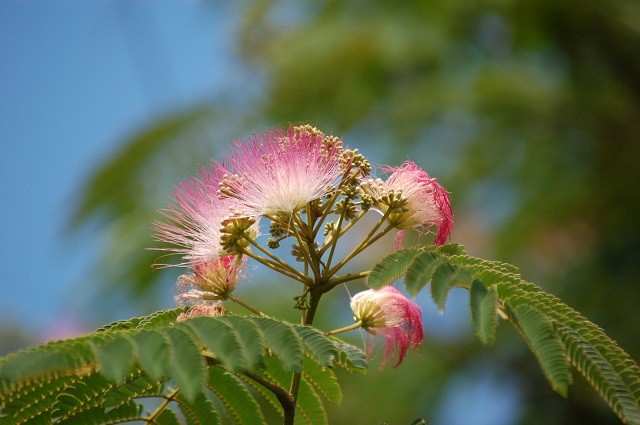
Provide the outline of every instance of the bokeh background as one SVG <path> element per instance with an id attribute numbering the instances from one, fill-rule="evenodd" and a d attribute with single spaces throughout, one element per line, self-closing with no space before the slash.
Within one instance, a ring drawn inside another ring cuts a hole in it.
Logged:
<path id="1" fill-rule="evenodd" d="M 560 297 L 602 327 L 636 359 L 640 359 L 640 3 L 628 0 L 558 0 L 253 1 L 229 2 L 183 1 L 39 1 L 5 0 L 0 3 L 0 259 L 0 354 L 44 340 L 75 335 L 108 322 L 172 307 L 172 288 L 179 270 L 153 270 L 151 226 L 172 185 L 218 154 L 231 139 L 247 137 L 253 129 L 304 121 L 342 137 L 376 163 L 397 164 L 408 158 L 420 163 L 451 192 L 457 223 L 451 240 L 467 245 L 470 254 L 512 262 L 520 266 L 525 277 Z M 407 424 L 421 416 L 431 424 L 617 424 L 617 419 L 579 376 L 566 401 L 551 391 L 532 356 L 512 328 L 500 326 L 496 347 L 485 348 L 475 339 L 469 323 L 466 293 L 454 291 L 442 316 L 427 296 L 417 299 L 425 311 L 426 344 L 398 369 L 372 370 L 366 377 L 341 376 L 346 397 L 342 407 L 329 410 L 333 424 Z M 255 267 L 241 294 L 273 314 L 292 317 L 293 284 Z M 327 300 L 318 327 L 343 326 L 349 319 L 346 292 Z M 383 245 L 360 263 L 372 264 L 389 249 Z"/>

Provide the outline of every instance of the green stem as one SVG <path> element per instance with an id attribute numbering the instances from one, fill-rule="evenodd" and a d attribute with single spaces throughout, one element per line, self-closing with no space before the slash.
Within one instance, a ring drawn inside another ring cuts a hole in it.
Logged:
<path id="1" fill-rule="evenodd" d="M 286 412 L 291 411 L 295 412 L 295 403 L 293 399 L 289 393 L 283 388 L 261 377 L 261 376 L 247 370 L 243 370 L 242 373 L 260 385 L 261 385 L 273 393 L 276 397 L 282 406 L 286 417 Z"/>
<path id="2" fill-rule="evenodd" d="M 298 226 L 302 228 L 300 219 L 298 215 L 294 213 L 292 216 L 293 225 L 292 226 L 295 237 L 300 247 L 300 251 L 302 252 L 305 259 L 308 263 L 313 271 L 314 277 L 316 280 L 320 278 L 320 272 L 317 263 L 313 261 L 311 254 L 311 242 L 305 241 L 302 237 L 298 230 Z"/>
<path id="3" fill-rule="evenodd" d="M 250 311 L 260 316 L 264 317 L 268 317 L 267 315 L 256 309 L 232 294 L 227 294 L 227 298 L 232 301 L 240 305 Z"/>
<path id="4" fill-rule="evenodd" d="M 339 234 L 335 235 L 335 239 L 339 239 L 341 237 L 367 213 L 367 211 L 361 211 L 360 213 L 346 224 Z M 325 244 L 319 249 L 319 255 L 322 255 L 331 245 L 332 240 Z"/>
<path id="5" fill-rule="evenodd" d="M 331 269 L 326 273 L 326 277 L 330 277 L 334 275 L 338 271 L 349 261 L 361 252 L 370 246 L 389 232 L 389 231 L 395 227 L 390 223 L 384 230 L 377 235 L 373 237 L 372 236 L 374 232 L 370 232 L 356 248 L 346 257 L 339 263 Z M 380 223 L 373 229 L 377 230 L 380 226 Z"/>
<path id="6" fill-rule="evenodd" d="M 313 281 L 307 276 L 302 275 L 298 271 L 296 274 L 292 273 L 286 269 L 282 268 L 279 264 L 257 255 L 242 247 L 238 247 L 242 253 L 279 273 L 283 274 L 306 285 L 310 284 Z"/>
<path id="7" fill-rule="evenodd" d="M 348 205 L 348 199 L 350 198 L 344 197 L 344 205 L 339 218 L 336 229 L 335 234 L 336 235 L 332 235 L 331 247 L 330 251 L 329 256 L 326 263 L 326 268 L 329 268 L 337 245 L 338 237 L 340 233 L 342 225 Z"/>
<path id="8" fill-rule="evenodd" d="M 285 411 L 284 420 L 284 425 L 293 425 L 294 421 L 295 411 L 300 383 L 301 377 L 301 372 L 294 372 L 291 383 L 289 393 L 293 400 L 293 405 L 294 407 L 292 412 Z M 322 293 L 316 290 L 312 290 L 310 293 L 310 301 L 309 308 L 304 316 L 302 325 L 312 325 Z"/>
<path id="9" fill-rule="evenodd" d="M 297 274 L 300 278 L 304 278 L 305 276 L 288 264 L 256 242 L 256 241 L 246 234 L 246 232 L 243 232 L 242 236 L 253 246 L 268 256 L 283 268 L 293 274 Z"/>
<path id="10" fill-rule="evenodd" d="M 329 336 L 348 331 L 360 328 L 362 325 L 362 323 L 363 322 L 359 321 L 351 325 L 336 329 L 325 333 L 325 335 Z"/>
<path id="11" fill-rule="evenodd" d="M 162 413 L 175 398 L 180 392 L 180 388 L 176 388 L 170 393 L 166 396 L 163 402 L 150 416 L 144 419 L 147 423 L 153 424 Z"/>
<path id="12" fill-rule="evenodd" d="M 355 274 L 348 274 L 342 277 L 332 279 L 327 282 L 327 286 L 328 285 L 330 289 L 338 285 L 339 284 L 355 280 L 366 277 L 370 274 L 371 271 L 366 271 Z"/>

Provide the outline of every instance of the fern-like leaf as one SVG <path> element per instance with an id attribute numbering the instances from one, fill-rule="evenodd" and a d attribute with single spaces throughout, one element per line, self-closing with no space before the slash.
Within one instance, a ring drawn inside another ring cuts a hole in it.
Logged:
<path id="1" fill-rule="evenodd" d="M 214 404 L 205 395 L 206 387 L 216 392 L 237 423 L 264 423 L 263 416 L 254 397 L 256 393 L 248 390 L 247 381 L 275 403 L 286 402 L 282 395 L 288 391 L 260 378 L 260 373 L 268 374 L 270 370 L 264 368 L 268 362 L 290 380 L 292 372 L 302 370 L 303 361 L 309 366 L 301 381 L 301 408 L 312 423 L 326 423 L 326 414 L 321 402 L 316 400 L 321 395 L 331 402 L 340 402 L 341 393 L 332 371 L 325 367 L 339 365 L 350 371 L 360 371 L 366 368 L 365 354 L 357 348 L 309 327 L 291 324 L 273 319 L 252 316 L 201 317 L 178 323 L 174 321 L 181 310 L 174 309 L 139 318 L 108 325 L 89 335 L 74 339 L 54 342 L 14 354 L 0 360 L 0 423 L 19 424 L 96 424 L 136 421 L 173 424 L 179 416 L 190 424 L 219 423 Z M 161 400 L 159 411 L 144 416 L 138 399 L 155 398 Z"/>
<path id="2" fill-rule="evenodd" d="M 451 263 L 446 262 L 439 265 L 435 270 L 431 278 L 431 295 L 441 312 L 444 312 L 445 302 L 450 290 L 456 286 L 456 285 L 469 286 L 473 280 L 470 272 L 464 268 L 453 266 Z"/>
<path id="3" fill-rule="evenodd" d="M 266 423 L 259 406 L 242 381 L 231 373 L 213 365 L 208 371 L 207 387 L 223 402 L 235 423 L 239 425 L 249 425 Z"/>
<path id="4" fill-rule="evenodd" d="M 386 257 L 372 269 L 367 278 L 367 284 L 374 289 L 378 289 L 393 282 L 405 274 L 409 266 L 413 260 L 420 252 L 418 249 L 402 249 L 393 253 Z"/>
<path id="5" fill-rule="evenodd" d="M 555 333 L 553 324 L 547 317 L 526 305 L 521 305 L 509 311 L 514 319 L 516 324 L 530 348 L 535 355 L 545 375 L 551 384 L 552 388 L 564 397 L 567 397 L 568 387 L 572 382 L 572 378 L 569 363 L 565 354 L 563 344 Z"/>
<path id="6" fill-rule="evenodd" d="M 273 319 L 261 317 L 254 317 L 253 319 L 264 333 L 265 339 L 273 351 L 284 363 L 286 368 L 293 371 L 300 372 L 302 367 L 302 363 L 304 358 L 304 347 L 301 338 L 292 325 L 284 324 Z"/>
<path id="7" fill-rule="evenodd" d="M 303 378 L 308 382 L 312 384 L 316 391 L 324 397 L 328 401 L 336 405 L 340 405 L 342 402 L 342 392 L 335 375 L 331 369 L 326 367 L 323 367 L 310 359 L 304 359 Z"/>
<path id="8" fill-rule="evenodd" d="M 178 403 L 188 425 L 217 425 L 221 423 L 220 417 L 216 411 L 215 407 L 209 398 L 203 393 L 199 393 L 193 402 L 188 400 L 181 395 L 179 395 L 174 399 Z"/>
<path id="9" fill-rule="evenodd" d="M 432 295 L 438 306 L 442 308 L 448 292 L 455 284 L 470 288 L 470 284 L 475 278 L 497 294 L 498 301 L 509 314 L 512 322 L 522 334 L 539 361 L 545 374 L 555 390 L 564 395 L 571 382 L 571 376 L 568 367 L 568 361 L 584 376 L 624 422 L 630 424 L 640 424 L 640 368 L 625 352 L 598 327 L 555 297 L 543 291 L 537 286 L 522 279 L 517 268 L 505 263 L 469 257 L 462 247 L 424 247 L 408 268 L 404 279 L 409 294 L 415 296 L 431 280 Z M 475 313 L 488 295 L 481 295 L 476 288 L 472 301 L 472 316 L 482 317 Z M 476 326 L 476 332 L 480 331 L 485 325 Z M 492 335 L 491 326 L 486 336 Z M 472 319 L 479 324 L 482 320 Z"/>
<path id="10" fill-rule="evenodd" d="M 497 315 L 496 311 L 498 298 L 494 289 L 488 290 L 485 285 L 478 280 L 474 280 L 470 289 L 470 308 L 472 321 L 476 334 L 483 344 L 490 345 L 494 344 L 497 325 Z"/>
<path id="11" fill-rule="evenodd" d="M 187 399 L 193 401 L 205 382 L 205 378 L 204 374 L 205 368 L 205 363 L 198 347 L 187 333 L 176 328 L 168 328 L 167 333 L 172 343 L 173 358 L 171 364 L 171 377 L 180 388 Z"/>
<path id="12" fill-rule="evenodd" d="M 445 262 L 444 258 L 435 252 L 429 251 L 425 251 L 415 257 L 409 266 L 406 272 L 405 281 L 406 289 L 410 296 L 415 297 L 424 287 L 432 277 L 438 267 Z"/>

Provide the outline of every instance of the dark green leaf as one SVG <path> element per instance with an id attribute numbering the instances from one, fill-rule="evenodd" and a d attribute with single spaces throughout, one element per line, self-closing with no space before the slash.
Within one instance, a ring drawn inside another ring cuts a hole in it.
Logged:
<path id="1" fill-rule="evenodd" d="M 171 364 L 171 374 L 170 376 L 181 389 L 183 394 L 187 400 L 193 401 L 202 388 L 205 382 L 205 366 L 204 359 L 198 347 L 187 333 L 177 328 L 167 328 L 166 332 L 170 339 L 173 354 Z"/>
<path id="2" fill-rule="evenodd" d="M 464 268 L 454 266 L 449 263 L 443 263 L 438 266 L 433 274 L 431 281 L 431 294 L 434 301 L 441 311 L 444 311 L 445 303 L 447 297 L 450 290 L 458 284 L 469 285 L 472 280 L 472 275 Z"/>
<path id="3" fill-rule="evenodd" d="M 305 380 L 313 385 L 316 391 L 333 404 L 340 405 L 342 401 L 342 391 L 335 375 L 330 368 L 320 366 L 315 362 L 309 359 L 305 359 L 303 373 Z"/>
<path id="4" fill-rule="evenodd" d="M 538 360 L 545 375 L 551 384 L 552 388 L 560 394 L 566 397 L 568 391 L 568 387 L 572 382 L 572 378 L 569 366 L 569 362 L 566 356 L 562 342 L 555 333 L 553 323 L 544 315 L 532 308 L 526 305 L 520 305 L 510 310 L 511 314 L 522 333 L 527 343 Z"/>
<path id="5" fill-rule="evenodd" d="M 301 371 L 304 354 L 304 349 L 301 338 L 291 325 L 286 323 L 263 317 L 253 317 L 253 319 L 262 331 L 267 342 L 277 357 L 282 359 L 286 369 L 294 371 Z"/>
<path id="6" fill-rule="evenodd" d="M 434 252 L 427 251 L 421 253 L 415 257 L 406 272 L 405 281 L 407 291 L 410 296 L 415 297 L 431 278 L 438 266 L 440 266 L 445 260 L 442 256 Z"/>
<path id="7" fill-rule="evenodd" d="M 179 394 L 175 399 L 179 405 L 188 425 L 215 425 L 220 424 L 220 418 L 218 414 L 215 410 L 215 406 L 207 396 L 203 393 L 199 393 L 192 403 Z"/>
<path id="8" fill-rule="evenodd" d="M 477 280 L 474 280 L 471 286 L 470 293 L 470 308 L 472 321 L 476 334 L 483 344 L 488 345 L 492 345 L 495 340 L 495 336 L 497 325 L 497 316 L 496 312 L 498 299 L 497 294 L 494 289 L 488 290 L 484 284 Z"/>
<path id="9" fill-rule="evenodd" d="M 172 410 L 166 409 L 154 420 L 153 424 L 160 425 L 180 425 L 180 421 L 178 419 L 177 415 Z"/>
<path id="10" fill-rule="evenodd" d="M 239 342 L 239 338 L 233 328 L 221 320 L 215 318 L 205 317 L 199 317 L 183 322 L 193 331 L 197 337 L 210 352 L 229 369 L 234 370 L 241 366 L 246 366 L 246 361 L 243 357 L 243 350 Z"/>
<path id="11" fill-rule="evenodd" d="M 168 375 L 171 353 L 168 340 L 166 336 L 160 332 L 143 330 L 132 336 L 138 356 L 138 360 L 141 368 L 152 377 L 159 380 L 163 377 Z"/>
<path id="12" fill-rule="evenodd" d="M 235 375 L 216 366 L 210 366 L 208 374 L 207 386 L 225 405 L 237 425 L 246 425 L 263 424 L 265 421 L 260 408 L 256 401 L 242 382 Z"/>
<path id="13" fill-rule="evenodd" d="M 401 249 L 389 255 L 379 262 L 371 271 L 367 278 L 367 285 L 374 289 L 377 289 L 390 284 L 406 273 L 407 269 L 413 260 L 422 251 L 415 249 Z"/>
<path id="14" fill-rule="evenodd" d="M 128 375 L 132 368 L 135 359 L 133 347 L 127 338 L 123 337 L 118 337 L 109 341 L 102 345 L 93 344 L 92 347 L 94 353 L 101 373 L 110 380 L 120 382 Z"/>

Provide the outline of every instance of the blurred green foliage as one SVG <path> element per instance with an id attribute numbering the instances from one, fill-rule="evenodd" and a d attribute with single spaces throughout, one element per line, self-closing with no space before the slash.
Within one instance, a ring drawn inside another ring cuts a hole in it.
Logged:
<path id="1" fill-rule="evenodd" d="M 471 254 L 511 261 L 522 268 L 524 276 L 554 293 L 601 326 L 635 358 L 640 359 L 640 310 L 640 159 L 640 3 L 627 0 L 525 0 L 351 1 L 320 2 L 246 1 L 238 9 L 237 48 L 239 57 L 253 69 L 251 77 L 263 81 L 262 92 L 232 93 L 230 99 L 250 106 L 232 109 L 213 98 L 209 104 L 165 118 L 129 141 L 88 181 L 72 223 L 77 228 L 95 221 L 102 227 L 105 249 L 95 265 L 104 283 L 145 295 L 169 290 L 175 271 L 151 272 L 156 253 L 143 249 L 153 245 L 149 227 L 172 184 L 218 153 L 221 146 L 264 125 L 304 121 L 346 137 L 348 145 L 386 156 L 390 164 L 409 158 L 422 164 L 452 192 L 458 227 L 452 238 L 468 245 Z M 468 335 L 452 340 L 432 339 L 401 368 L 345 381 L 345 405 L 332 413 L 335 423 L 409 423 L 419 416 L 433 419 L 449 379 L 483 364 L 501 378 L 516 380 L 523 401 L 515 424 L 616 424 L 616 419 L 585 385 L 573 386 L 566 401 L 550 390 L 531 356 L 512 332 L 501 327 L 495 349 L 483 348 Z"/>

